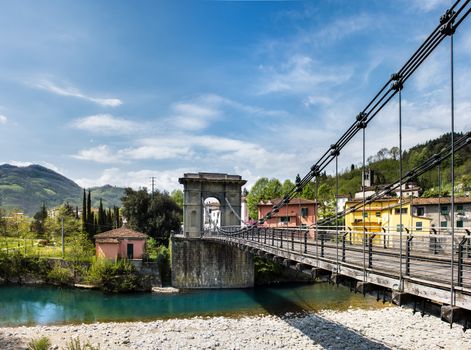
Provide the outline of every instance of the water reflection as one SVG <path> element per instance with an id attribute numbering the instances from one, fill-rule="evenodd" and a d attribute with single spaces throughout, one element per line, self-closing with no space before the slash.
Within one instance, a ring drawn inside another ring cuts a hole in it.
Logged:
<path id="1" fill-rule="evenodd" d="M 193 291 L 175 295 L 157 295 L 145 293 L 118 295 L 107 295 L 97 291 L 58 288 L 54 287 L 30 287 L 8 286 L 0 287 L 0 326 L 64 323 L 79 323 L 83 322 L 145 320 L 162 318 L 221 315 L 245 315 L 265 313 L 278 314 L 288 312 L 315 311 L 323 309 L 343 310 L 350 307 L 371 308 L 378 308 L 383 306 L 372 298 L 350 293 L 348 288 L 331 286 L 325 283 L 310 285 L 293 285 L 278 287 L 262 287 L 250 289 L 208 290 Z"/>

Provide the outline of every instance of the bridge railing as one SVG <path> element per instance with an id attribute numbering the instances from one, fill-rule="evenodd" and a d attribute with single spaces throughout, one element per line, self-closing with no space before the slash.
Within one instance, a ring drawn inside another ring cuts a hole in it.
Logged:
<path id="1" fill-rule="evenodd" d="M 316 227 L 293 227 L 285 228 L 262 226 L 254 226 L 242 228 L 238 226 L 231 226 L 212 231 L 207 235 L 222 239 L 259 247 L 268 247 L 291 252 L 318 260 L 328 261 L 340 265 L 356 266 L 357 268 L 405 278 L 412 278 L 446 284 L 450 282 L 452 245 L 454 253 L 453 265 L 455 287 L 471 288 L 471 228 L 455 229 L 454 242 L 447 230 L 404 228 L 401 233 L 399 228 L 384 228 L 377 232 L 372 232 L 348 228 L 339 228 L 330 226 Z"/>

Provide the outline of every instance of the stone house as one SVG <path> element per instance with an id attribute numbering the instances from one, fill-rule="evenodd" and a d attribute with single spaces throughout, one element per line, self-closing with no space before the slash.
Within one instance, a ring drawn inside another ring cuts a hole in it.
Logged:
<path id="1" fill-rule="evenodd" d="M 438 229 L 447 229 L 451 228 L 451 202 L 450 197 L 446 197 L 442 198 L 413 198 L 413 215 L 420 217 L 426 217 L 431 219 L 431 228 Z M 466 228 L 471 229 L 471 197 L 455 197 L 454 205 L 455 215 L 455 228 L 460 229 L 464 229 Z"/>

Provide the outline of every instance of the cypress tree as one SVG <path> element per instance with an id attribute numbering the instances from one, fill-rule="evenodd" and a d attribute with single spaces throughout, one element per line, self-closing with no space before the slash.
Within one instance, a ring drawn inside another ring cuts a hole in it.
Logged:
<path id="1" fill-rule="evenodd" d="M 103 232 L 103 228 L 105 224 L 105 213 L 103 208 L 102 199 L 100 198 L 99 206 L 98 219 L 98 230 L 99 232 Z"/>
<path id="2" fill-rule="evenodd" d="M 91 204 L 91 193 L 89 188 L 88 192 L 87 201 L 87 231 L 91 237 L 92 233 L 93 235 L 93 216 Z"/>
<path id="3" fill-rule="evenodd" d="M 86 192 L 84 188 L 83 190 L 83 194 L 82 213 L 82 230 L 86 232 L 87 230 L 86 223 L 87 225 L 87 211 Z"/>

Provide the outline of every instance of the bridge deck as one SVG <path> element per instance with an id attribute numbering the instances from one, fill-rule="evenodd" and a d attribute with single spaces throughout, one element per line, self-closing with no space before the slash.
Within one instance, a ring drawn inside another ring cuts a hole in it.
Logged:
<path id="1" fill-rule="evenodd" d="M 340 235 L 336 239 L 331 237 L 320 239 L 308 238 L 306 233 L 299 231 L 258 229 L 235 235 L 217 234 L 205 235 L 204 239 L 221 241 L 230 244 L 237 244 L 242 248 L 247 247 L 288 260 L 293 263 L 302 263 L 306 268 L 320 268 L 361 281 L 419 296 L 443 304 L 449 304 L 451 299 L 451 254 L 445 249 L 438 250 L 428 241 L 424 244 L 416 244 L 415 248 L 410 244 L 407 248 L 407 236 L 402 250 L 398 248 L 397 240 L 394 244 L 373 244 L 364 246 L 361 242 L 351 243 Z M 454 288 L 455 305 L 465 309 L 471 310 L 471 257 L 471 251 L 467 251 L 461 257 L 455 256 L 454 261 Z M 432 237 L 432 241 L 436 242 L 438 238 Z M 446 244 L 441 244 L 441 248 L 446 248 Z"/>

